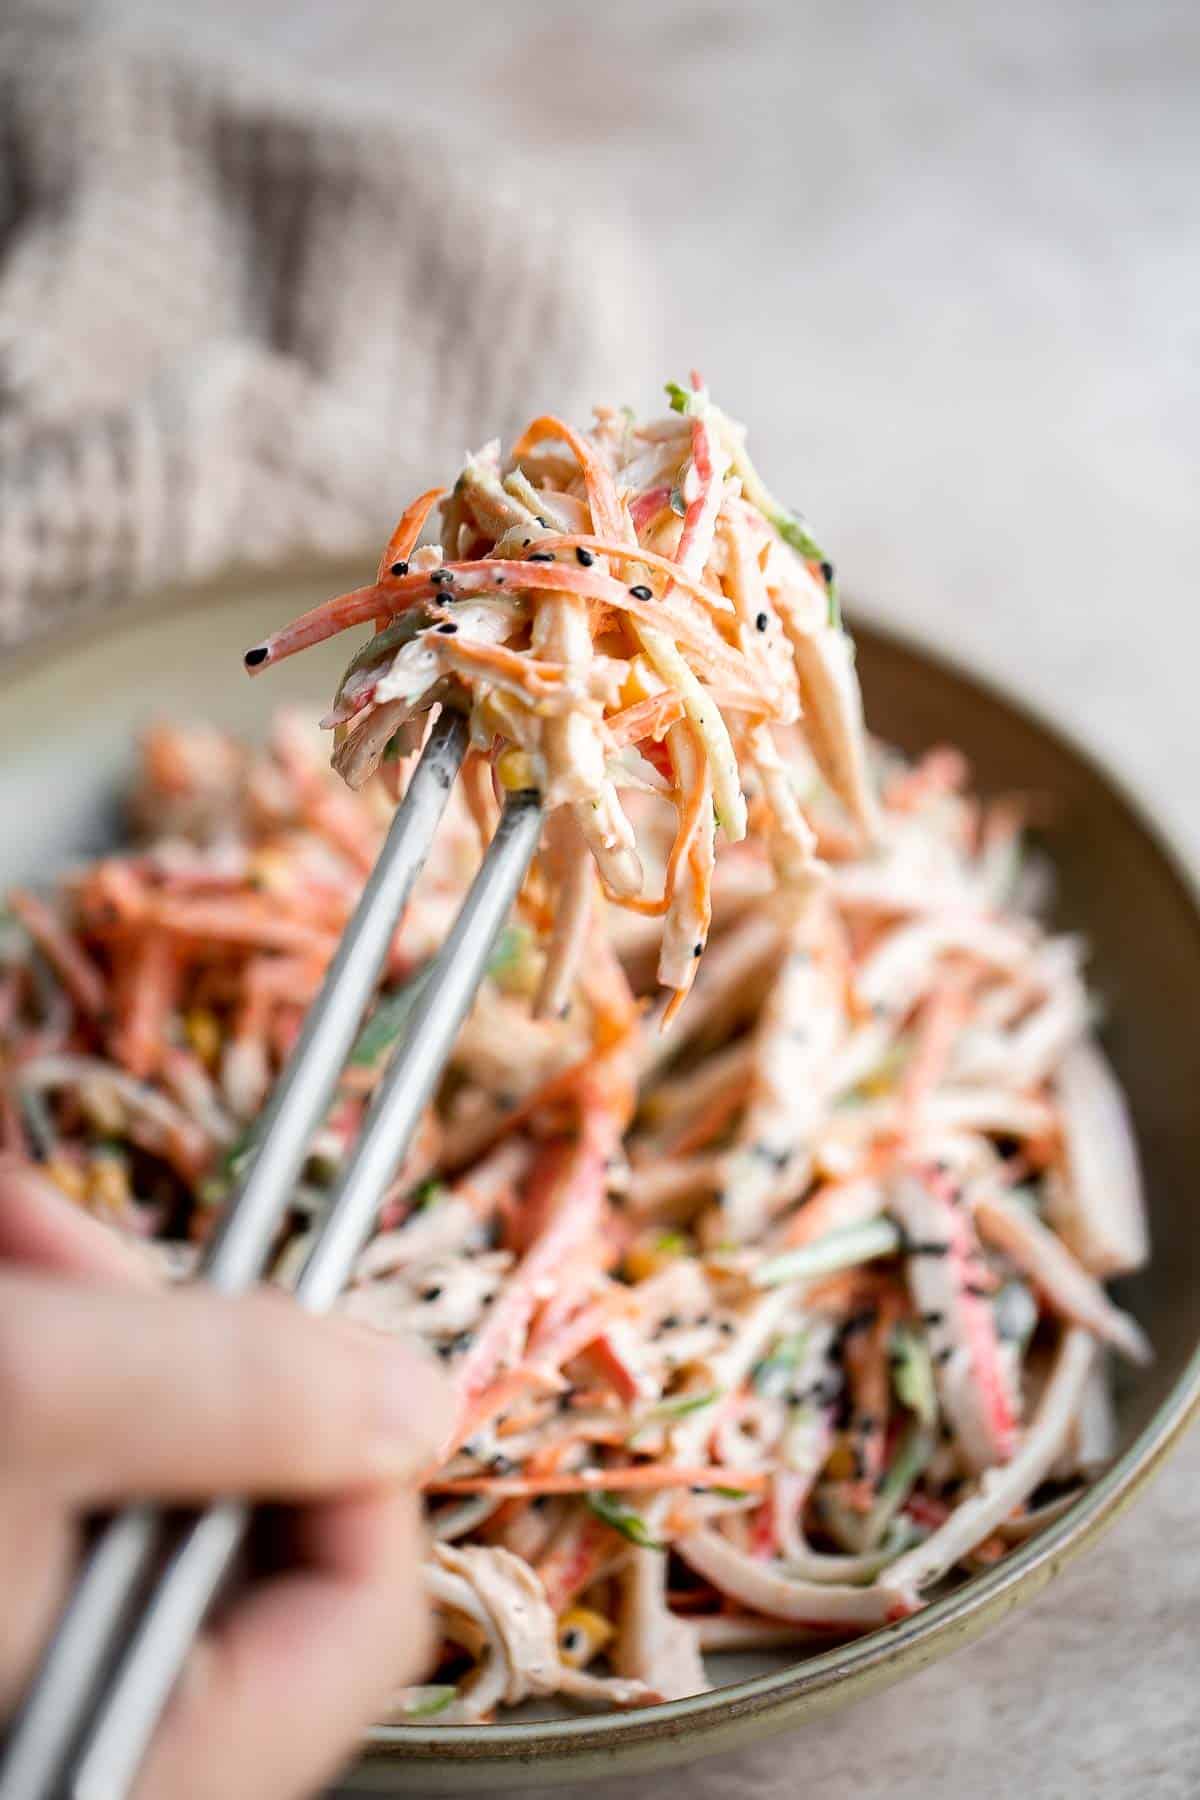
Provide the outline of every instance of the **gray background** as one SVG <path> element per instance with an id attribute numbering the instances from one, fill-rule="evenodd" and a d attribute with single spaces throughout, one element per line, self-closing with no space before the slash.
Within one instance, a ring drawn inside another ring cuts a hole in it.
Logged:
<path id="1" fill-rule="evenodd" d="M 860 605 L 999 677 L 1104 753 L 1200 863 L 1200 813 L 1193 790 L 1200 451 L 1200 9 L 1184 0 L 897 4 L 702 4 L 507 0 L 416 9 L 374 0 L 118 0 L 110 9 L 120 23 L 191 38 L 222 55 L 260 49 L 375 103 L 428 113 L 432 138 L 478 137 L 531 150 L 575 203 L 582 256 L 597 212 L 622 217 L 644 240 L 646 343 L 630 343 L 630 364 L 674 375 L 697 363 L 730 410 L 752 420 L 755 452 L 776 487 L 817 521 Z M 890 1692 L 784 1741 L 702 1766 L 670 1784 L 696 1800 L 781 1800 L 802 1792 L 931 1800 L 969 1794 L 1193 1796 L 1200 1788 L 1195 1666 L 1200 1645 L 1200 1446 L 1194 1437 L 1151 1493 L 1094 1554 L 994 1637 Z M 634 1793 L 626 1783 L 588 1790 L 598 1799 Z"/>

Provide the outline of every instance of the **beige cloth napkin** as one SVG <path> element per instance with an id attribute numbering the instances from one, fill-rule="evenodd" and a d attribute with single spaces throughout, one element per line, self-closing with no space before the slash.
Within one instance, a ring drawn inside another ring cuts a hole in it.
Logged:
<path id="1" fill-rule="evenodd" d="M 0 650 L 103 612 L 153 586 L 206 577 L 222 566 L 366 550 L 378 543 L 413 490 L 456 468 L 466 448 L 542 409 L 585 411 L 596 399 L 625 398 L 630 337 L 625 328 L 626 249 L 598 224 L 574 230 L 537 173 L 457 144 L 452 104 L 435 94 L 398 94 L 394 112 L 362 112 L 264 68 L 206 69 L 102 36 L 68 12 L 9 3 L 0 22 Z"/>

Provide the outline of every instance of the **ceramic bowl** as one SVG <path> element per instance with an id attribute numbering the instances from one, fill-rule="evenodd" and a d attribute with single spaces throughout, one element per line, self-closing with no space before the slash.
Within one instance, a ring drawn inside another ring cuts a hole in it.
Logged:
<path id="1" fill-rule="evenodd" d="M 1046 797 L 1054 814 L 1048 837 L 1058 875 L 1057 919 L 1090 941 L 1092 981 L 1103 1005 L 1105 1043 L 1131 1100 L 1145 1169 L 1155 1253 L 1151 1265 L 1119 1294 L 1152 1336 L 1157 1360 L 1118 1390 L 1121 1450 L 1112 1468 L 1049 1530 L 909 1620 L 803 1660 L 713 1669 L 718 1685 L 703 1695 L 631 1713 L 507 1723 L 483 1729 L 409 1726 L 373 1732 L 352 1778 L 354 1793 L 477 1792 L 632 1773 L 730 1749 L 864 1696 L 973 1639 L 1037 1593 L 1129 1504 L 1180 1435 L 1200 1401 L 1200 1242 L 1190 1211 L 1200 1187 L 1200 913 L 1196 895 L 1155 829 L 1099 766 L 1045 721 L 946 662 L 870 628 L 857 631 L 859 663 L 872 729 L 911 751 L 949 740 L 967 751 L 983 792 L 1018 789 Z M 240 672 L 240 651 L 284 619 L 361 576 L 361 570 L 234 580 L 185 601 L 179 597 L 53 648 L 8 658 L 0 682 L 0 882 L 46 876 L 67 859 L 111 845 L 119 825 L 118 799 L 138 724 L 163 713 L 255 731 L 272 705 L 291 700 L 315 707 L 328 694 L 345 652 L 335 643 L 285 665 L 253 685 Z"/>

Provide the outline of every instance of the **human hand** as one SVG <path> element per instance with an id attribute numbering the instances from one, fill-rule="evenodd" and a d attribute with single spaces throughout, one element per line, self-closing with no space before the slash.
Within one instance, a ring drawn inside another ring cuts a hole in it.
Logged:
<path id="1" fill-rule="evenodd" d="M 5 1595 L 5 1630 L 0 1636 L 0 1718 L 15 1705 L 67 1590 L 85 1516 L 133 1497 L 192 1503 L 226 1492 L 287 1504 L 287 1564 L 241 1591 L 198 1641 L 137 1782 L 137 1800 L 284 1799 L 313 1792 L 333 1772 L 393 1688 L 418 1677 L 428 1649 L 428 1616 L 420 1578 L 421 1528 L 412 1477 L 434 1452 L 451 1403 L 440 1373 L 404 1346 L 342 1320 L 311 1317 L 278 1292 L 227 1298 L 196 1288 L 167 1292 L 138 1255 L 22 1165 L 0 1160 L 0 1586 Z"/>

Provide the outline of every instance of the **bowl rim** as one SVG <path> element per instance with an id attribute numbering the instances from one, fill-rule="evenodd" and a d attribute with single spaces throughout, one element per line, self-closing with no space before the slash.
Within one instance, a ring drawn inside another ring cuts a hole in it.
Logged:
<path id="1" fill-rule="evenodd" d="M 985 1573 L 973 1575 L 955 1590 L 905 1620 L 783 1668 L 652 1707 L 562 1719 L 451 1726 L 409 1724 L 374 1727 L 363 1736 L 356 1770 L 378 1791 L 372 1776 L 456 1792 L 449 1781 L 543 1784 L 569 1776 L 580 1779 L 682 1761 L 766 1735 L 884 1687 L 971 1640 L 1040 1590 L 1118 1518 L 1157 1471 L 1200 1409 L 1200 1342 L 1160 1404 L 1113 1466 L 1056 1522 Z M 1150 806 L 1098 750 L 990 676 L 922 638 L 850 607 L 852 631 L 878 644 L 885 653 L 924 663 L 1041 736 L 1109 796 L 1142 841 L 1182 903 L 1200 956 L 1200 882 Z M 175 616 L 244 601 L 251 587 L 267 598 L 302 576 L 354 581 L 362 571 L 348 557 L 328 557 L 291 569 L 233 569 L 202 585 L 136 597 L 105 618 L 93 615 L 74 624 L 69 640 L 45 637 L 4 652 L 0 692 L 61 657 L 82 654 L 111 632 L 168 627 Z"/>

